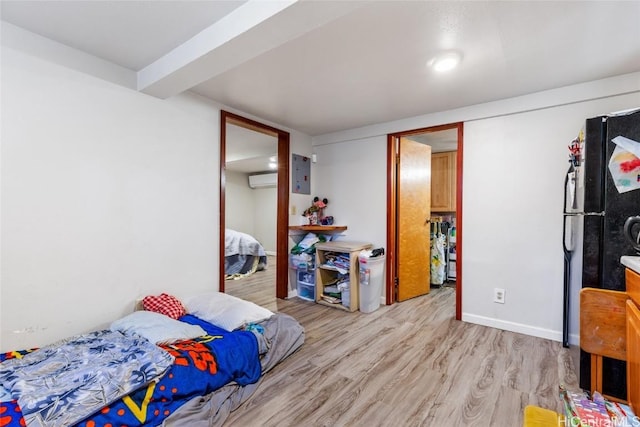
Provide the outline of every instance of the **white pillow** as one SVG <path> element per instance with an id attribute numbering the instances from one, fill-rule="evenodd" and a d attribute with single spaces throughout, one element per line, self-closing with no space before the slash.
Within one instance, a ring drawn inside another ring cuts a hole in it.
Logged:
<path id="1" fill-rule="evenodd" d="M 274 313 L 267 309 L 245 300 L 220 292 L 207 292 L 183 300 L 183 303 L 188 313 L 228 331 L 232 331 L 239 328 L 248 323 L 256 323 L 265 320 L 274 315 Z"/>
<path id="2" fill-rule="evenodd" d="M 109 328 L 113 331 L 119 331 L 123 333 L 135 333 L 147 339 L 151 342 L 157 344 L 170 344 L 179 341 L 191 339 L 208 334 L 205 330 L 201 327 L 176 320 L 160 313 L 149 311 L 137 311 L 113 322 Z"/>

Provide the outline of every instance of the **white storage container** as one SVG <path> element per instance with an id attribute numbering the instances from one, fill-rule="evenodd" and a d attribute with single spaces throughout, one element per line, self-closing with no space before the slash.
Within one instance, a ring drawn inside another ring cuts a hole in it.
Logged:
<path id="1" fill-rule="evenodd" d="M 361 312 L 368 313 L 375 311 L 379 308 L 384 280 L 385 256 L 383 255 L 377 257 L 371 258 L 360 256 L 359 259 L 360 268 L 359 281 L 359 308 Z"/>

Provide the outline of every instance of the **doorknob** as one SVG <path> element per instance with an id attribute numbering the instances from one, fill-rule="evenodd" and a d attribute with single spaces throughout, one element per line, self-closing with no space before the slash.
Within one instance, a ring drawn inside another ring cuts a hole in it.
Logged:
<path id="1" fill-rule="evenodd" d="M 429 218 L 428 217 L 425 221 L 424 225 L 426 225 L 431 222 L 431 219 Z"/>

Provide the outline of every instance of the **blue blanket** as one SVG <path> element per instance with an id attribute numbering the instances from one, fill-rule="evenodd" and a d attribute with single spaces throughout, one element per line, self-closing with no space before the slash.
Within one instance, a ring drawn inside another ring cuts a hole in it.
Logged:
<path id="1" fill-rule="evenodd" d="M 188 323 L 200 325 L 209 335 L 171 345 L 161 346 L 175 358 L 174 363 L 158 382 L 153 382 L 135 391 L 107 406 L 77 424 L 82 427 L 111 426 L 155 426 L 161 424 L 164 419 L 193 397 L 205 395 L 232 381 L 245 385 L 257 382 L 261 375 L 261 369 L 257 340 L 253 332 L 241 331 L 228 332 L 192 315 L 186 315 L 179 319 Z M 19 405 L 15 402 L 2 403 L 0 411 L 0 426 L 20 426 Z M 4 357 L 21 357 L 17 351 L 4 355 Z"/>
<path id="2" fill-rule="evenodd" d="M 141 337 L 126 335 L 108 330 L 102 330 L 59 341 L 19 358 L 10 359 L 0 364 L 0 383 L 19 404 L 27 426 L 69 426 L 78 422 L 125 395 L 142 387 L 163 375 L 173 363 L 173 356 Z"/>

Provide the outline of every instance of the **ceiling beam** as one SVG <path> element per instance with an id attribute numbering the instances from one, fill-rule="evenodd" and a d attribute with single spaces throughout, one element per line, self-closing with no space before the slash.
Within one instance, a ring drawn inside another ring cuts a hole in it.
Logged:
<path id="1" fill-rule="evenodd" d="M 250 0 L 223 18 L 137 73 L 137 87 L 139 91 L 161 98 L 167 98 L 187 90 L 306 33 L 344 15 L 361 6 L 363 2 L 355 1 L 325 2 L 300 1 L 296 0 L 276 1 Z"/>

